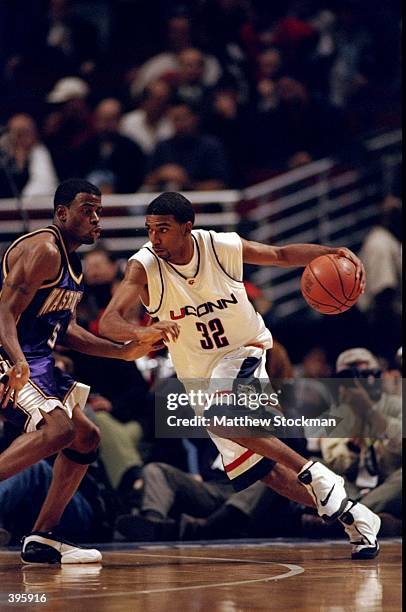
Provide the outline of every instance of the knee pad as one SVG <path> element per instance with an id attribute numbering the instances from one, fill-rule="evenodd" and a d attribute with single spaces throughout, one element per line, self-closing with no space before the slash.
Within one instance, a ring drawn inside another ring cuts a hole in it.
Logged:
<path id="1" fill-rule="evenodd" d="M 94 450 L 87 453 L 81 453 L 75 450 L 68 448 L 66 448 L 61 451 L 67 458 L 76 463 L 82 465 L 88 465 L 94 462 L 98 457 L 99 452 L 98 448 Z"/>

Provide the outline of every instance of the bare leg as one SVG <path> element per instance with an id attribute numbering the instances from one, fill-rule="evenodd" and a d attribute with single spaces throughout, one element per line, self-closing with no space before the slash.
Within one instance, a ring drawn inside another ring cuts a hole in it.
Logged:
<path id="1" fill-rule="evenodd" d="M 59 453 L 55 461 L 53 469 L 53 478 L 46 498 L 33 528 L 33 531 L 40 531 L 45 532 L 49 531 L 58 524 L 67 505 L 77 490 L 87 470 L 88 465 L 80 465 L 69 460 L 63 453 Z"/>
<path id="2" fill-rule="evenodd" d="M 72 442 L 74 435 L 73 425 L 61 409 L 57 408 L 50 413 L 43 413 L 43 421 L 40 427 L 37 431 L 21 434 L 0 456 L 0 480 L 4 480 L 45 458 L 53 454 L 62 448 L 66 447 Z"/>
<path id="3" fill-rule="evenodd" d="M 67 458 L 63 453 L 60 453 L 54 463 L 53 478 L 46 498 L 33 528 L 34 531 L 39 531 L 46 532 L 51 530 L 58 524 L 67 505 L 77 490 L 89 466 L 76 463 Z M 96 426 L 84 415 L 79 406 L 75 406 L 73 413 L 73 421 L 75 425 L 75 438 L 69 448 L 82 453 L 87 453 L 96 449 L 99 443 L 99 432 Z"/>
<path id="4" fill-rule="evenodd" d="M 294 471 L 296 476 L 308 461 L 307 460 L 285 444 L 280 440 L 274 437 L 265 438 L 255 437 L 243 437 L 241 438 L 232 438 L 233 441 L 244 447 L 287 467 Z"/>
<path id="5" fill-rule="evenodd" d="M 276 464 L 269 474 L 265 476 L 262 480 L 266 485 L 281 495 L 286 497 L 298 503 L 314 508 L 316 508 L 314 501 L 303 485 L 297 480 L 297 474 L 292 470 L 281 464 Z"/>

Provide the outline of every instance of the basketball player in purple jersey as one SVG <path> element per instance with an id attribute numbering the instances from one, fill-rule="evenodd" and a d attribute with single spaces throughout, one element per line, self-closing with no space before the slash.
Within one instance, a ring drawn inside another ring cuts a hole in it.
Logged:
<path id="1" fill-rule="evenodd" d="M 172 322 L 163 322 L 139 330 L 138 339 L 126 344 L 120 344 L 94 336 L 75 322 L 75 311 L 84 291 L 80 259 L 75 252 L 82 244 L 93 244 L 100 235 L 101 193 L 95 186 L 81 179 L 70 179 L 60 184 L 54 196 L 54 220 L 51 226 L 24 235 L 12 243 L 3 255 L 0 277 L 0 398 L 2 414 L 23 432 L 0 456 L 0 479 L 6 479 L 43 458 L 58 453 L 53 467 L 53 480 L 32 532 L 23 539 L 22 560 L 29 563 L 85 563 L 101 561 L 99 550 L 82 548 L 67 542 L 54 532 L 68 503 L 77 490 L 89 464 L 95 460 L 99 439 L 99 429 L 82 413 L 90 388 L 75 381 L 55 368 L 52 352 L 56 343 L 90 355 L 133 360 L 149 352 L 154 343 L 176 339 L 178 325 Z"/>

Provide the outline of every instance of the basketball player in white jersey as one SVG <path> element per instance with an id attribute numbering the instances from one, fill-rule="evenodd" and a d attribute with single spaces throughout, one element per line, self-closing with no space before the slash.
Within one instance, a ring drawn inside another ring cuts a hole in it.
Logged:
<path id="1" fill-rule="evenodd" d="M 162 193 L 147 208 L 146 225 L 150 241 L 129 260 L 125 276 L 105 312 L 100 324 L 100 333 L 116 341 L 126 341 L 138 338 L 139 331 L 130 318 L 140 299 L 152 317 L 175 321 L 178 326 L 176 341 L 168 338 L 166 342 L 178 377 L 187 387 L 190 380 L 204 379 L 209 381 L 210 391 L 223 392 L 224 379 L 258 378 L 266 379 L 265 352 L 272 347 L 272 336 L 249 301 L 243 283 L 243 263 L 260 265 L 305 266 L 316 257 L 326 254 L 337 254 L 351 259 L 356 264 L 358 281 L 363 289 L 365 282 L 363 266 L 359 259 L 347 248 L 334 248 L 312 244 L 298 244 L 276 247 L 243 240 L 236 234 L 193 229 L 194 213 L 191 203 L 179 193 Z M 376 539 L 381 520 L 366 507 L 349 499 L 344 488 L 343 479 L 318 462 L 308 461 L 274 436 L 224 438 L 209 432 L 222 455 L 225 471 L 238 491 L 261 479 L 277 492 L 299 502 L 314 507 L 326 521 L 340 520 L 352 543 L 352 558 L 374 558 L 380 549 Z"/>

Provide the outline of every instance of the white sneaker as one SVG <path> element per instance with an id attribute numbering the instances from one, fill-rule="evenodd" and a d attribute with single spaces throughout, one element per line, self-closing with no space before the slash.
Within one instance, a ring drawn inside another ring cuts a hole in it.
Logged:
<path id="1" fill-rule="evenodd" d="M 22 541 L 22 547 L 21 558 L 24 563 L 59 563 L 64 564 L 87 563 L 96 563 L 102 561 L 102 555 L 98 550 L 85 548 L 73 544 L 59 537 L 54 536 L 50 533 L 34 532 L 29 535 L 24 537 Z"/>
<path id="2" fill-rule="evenodd" d="M 324 521 L 329 522 L 333 521 L 339 517 L 344 511 L 348 502 L 348 497 L 344 485 L 344 479 L 319 462 L 309 461 L 302 469 L 298 476 L 298 480 L 304 485 L 315 501 L 318 514 Z"/>
<path id="3" fill-rule="evenodd" d="M 343 524 L 345 531 L 349 537 L 352 545 L 352 559 L 371 559 L 377 556 L 379 552 L 379 545 L 377 539 L 377 535 L 381 525 L 381 520 L 379 516 L 373 512 L 363 504 L 350 500 L 347 508 L 343 514 L 339 517 L 339 521 Z"/>

